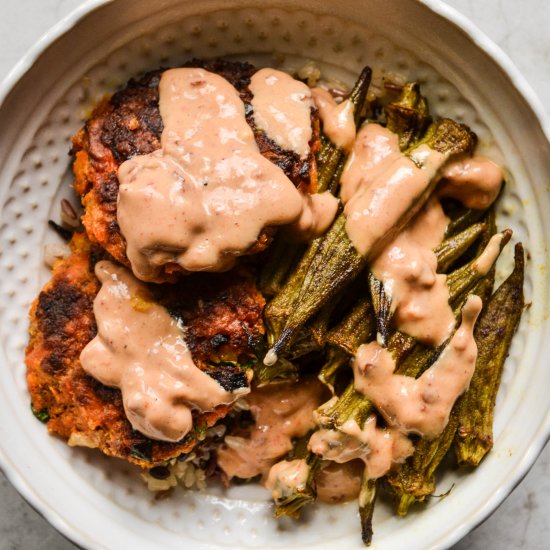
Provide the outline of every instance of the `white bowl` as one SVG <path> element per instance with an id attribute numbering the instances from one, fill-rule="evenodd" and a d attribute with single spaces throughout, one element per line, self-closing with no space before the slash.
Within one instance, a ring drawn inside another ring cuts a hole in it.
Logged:
<path id="1" fill-rule="evenodd" d="M 225 494 L 214 488 L 203 494 L 179 492 L 174 498 L 155 503 L 131 467 L 89 451 L 70 448 L 46 432 L 30 413 L 23 366 L 28 306 L 49 274 L 42 264 L 43 245 L 56 239 L 47 229 L 47 219 L 59 217 L 59 198 L 66 195 L 71 181 L 68 156 L 69 140 L 97 100 L 141 71 L 193 57 L 233 56 L 267 64 L 283 62 L 287 66 L 297 66 L 305 59 L 317 60 L 326 73 L 350 81 L 365 63 L 422 80 L 434 113 L 464 120 L 480 135 L 480 148 L 503 161 L 512 175 L 499 214 L 499 226 L 511 226 L 530 254 L 525 289 L 532 306 L 526 312 L 508 360 L 497 407 L 495 449 L 477 470 L 469 475 L 449 471 L 440 482 L 441 493 L 457 481 L 449 498 L 431 501 L 426 510 L 398 520 L 382 502 L 375 514 L 375 548 L 444 548 L 457 541 L 495 509 L 531 466 L 550 434 L 550 402 L 546 394 L 550 302 L 545 273 L 550 220 L 543 214 L 550 210 L 546 182 L 550 181 L 550 132 L 536 98 L 504 55 L 457 13 L 436 1 L 384 0 L 305 1 L 298 10 L 294 1 L 208 0 L 193 2 L 166 0 L 154 4 L 145 0 L 94 0 L 72 14 L 33 49 L 0 88 L 0 360 L 0 458 L 5 472 L 21 493 L 62 532 L 84 547 L 180 548 L 259 547 L 352 548 L 361 545 L 355 506 L 319 507 L 298 525 L 273 520 L 264 490 L 235 488 Z"/>

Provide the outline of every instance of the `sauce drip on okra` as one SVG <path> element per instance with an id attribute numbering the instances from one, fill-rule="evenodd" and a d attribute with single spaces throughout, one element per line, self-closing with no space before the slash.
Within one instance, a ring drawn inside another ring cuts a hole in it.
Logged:
<path id="1" fill-rule="evenodd" d="M 503 172 L 502 168 L 487 158 L 480 156 L 475 156 L 459 159 L 450 163 L 443 168 L 442 175 L 443 180 L 438 189 L 438 196 L 454 198 L 459 201 L 466 207 L 479 210 L 488 208 L 496 199 L 501 189 L 503 178 Z"/>
<path id="2" fill-rule="evenodd" d="M 309 443 L 309 448 L 312 452 L 321 456 L 325 459 L 339 463 L 343 463 L 357 459 L 364 460 L 369 479 L 376 479 L 386 474 L 394 464 L 402 462 L 413 453 L 413 445 L 405 435 L 394 428 L 378 428 L 376 415 L 372 414 L 365 422 L 361 429 L 356 420 L 352 418 L 344 423 L 338 430 L 321 428 L 312 434 Z"/>
<path id="3" fill-rule="evenodd" d="M 446 275 L 437 273 L 437 258 L 433 249 L 443 241 L 448 220 L 438 200 L 432 197 L 411 222 L 382 252 L 372 263 L 371 268 L 375 277 L 383 282 L 386 295 L 391 299 L 391 306 L 394 313 L 394 321 L 399 330 L 414 337 L 425 344 L 440 345 L 448 337 L 455 324 L 453 312 L 449 304 L 449 294 Z"/>
<path id="4" fill-rule="evenodd" d="M 364 466 L 361 461 L 351 461 L 346 463 L 340 464 L 333 462 L 329 462 L 319 470 L 315 478 L 317 491 L 317 499 L 322 502 L 333 503 L 337 503 L 344 502 L 355 499 L 359 495 Z"/>
<path id="5" fill-rule="evenodd" d="M 451 410 L 456 400 L 468 387 L 474 371 L 477 354 L 477 348 L 473 334 L 475 322 L 481 310 L 482 304 L 481 299 L 475 295 L 469 297 L 462 311 L 462 322 L 436 362 L 417 379 L 412 377 L 395 374 L 395 362 L 390 352 L 375 342 L 360 346 L 353 362 L 355 388 L 374 403 L 388 424 L 402 432 L 413 432 L 431 438 L 437 437 L 443 430 L 447 424 Z"/>
<path id="6" fill-rule="evenodd" d="M 313 99 L 318 110 L 323 126 L 323 133 L 338 147 L 349 153 L 352 149 L 356 136 L 356 129 L 354 117 L 354 104 L 348 99 L 347 99 L 338 104 L 330 93 L 323 88 L 317 87 L 311 90 Z"/>
<path id="7" fill-rule="evenodd" d="M 318 501 L 334 504 L 352 500 L 359 495 L 364 466 L 360 460 L 353 460 L 345 463 L 328 462 L 322 466 L 315 476 L 316 491 Z M 276 501 L 286 498 L 303 490 L 306 486 L 310 472 L 309 467 L 304 459 L 295 459 L 290 461 L 284 460 L 276 463 L 270 470 L 265 485 L 267 489 L 271 491 L 272 497 Z"/>
<path id="8" fill-rule="evenodd" d="M 305 460 L 301 459 L 297 459 L 290 461 L 281 461 L 275 464 L 270 469 L 264 486 L 271 491 L 274 500 L 279 500 L 288 497 L 294 493 L 305 489 L 308 480 L 309 472 L 309 468 Z"/>
<path id="9" fill-rule="evenodd" d="M 360 130 L 342 175 L 342 199 L 345 204 L 348 234 L 359 252 L 371 258 L 371 269 L 375 277 L 383 283 L 385 292 L 390 300 L 396 328 L 429 345 L 439 345 L 449 336 L 454 325 L 454 316 L 448 301 L 449 296 L 445 275 L 437 273 L 437 258 L 432 250 L 443 241 L 448 221 L 436 197 L 432 197 L 401 232 L 392 238 L 387 237 L 404 212 L 410 210 L 411 202 L 428 183 L 438 176 L 437 171 L 442 165 L 442 155 L 432 150 L 425 150 L 414 156 L 414 162 L 400 151 L 397 135 L 377 124 L 368 123 Z M 437 194 L 462 200 L 469 208 L 486 209 L 496 199 L 502 184 L 502 170 L 488 159 L 474 157 L 461 159 L 443 167 L 441 175 L 443 182 Z M 377 248 L 385 239 L 387 243 L 380 252 Z M 419 159 L 422 167 L 415 166 Z"/>
<path id="10" fill-rule="evenodd" d="M 379 255 L 383 247 L 395 237 L 397 224 L 404 219 L 410 220 L 416 211 L 415 206 L 420 196 L 430 191 L 430 185 L 445 159 L 444 155 L 423 144 L 414 150 L 414 157 L 405 155 L 391 147 L 395 140 L 383 139 L 381 149 L 366 147 L 366 161 L 358 154 L 350 157 L 342 177 L 345 186 L 354 189 L 345 203 L 346 227 L 347 234 L 359 253 L 371 261 Z M 367 124 L 364 132 L 388 134 L 388 130 L 376 124 Z M 361 144 L 362 131 L 357 136 Z"/>
<path id="11" fill-rule="evenodd" d="M 259 474 L 266 476 L 273 465 L 293 448 L 293 439 L 303 436 L 315 426 L 313 411 L 323 402 L 324 388 L 316 378 L 304 378 L 299 384 L 289 383 L 272 384 L 255 389 L 245 400 L 255 421 L 254 425 L 244 436 L 226 436 L 224 446 L 218 450 L 218 464 L 228 477 L 250 478 Z"/>

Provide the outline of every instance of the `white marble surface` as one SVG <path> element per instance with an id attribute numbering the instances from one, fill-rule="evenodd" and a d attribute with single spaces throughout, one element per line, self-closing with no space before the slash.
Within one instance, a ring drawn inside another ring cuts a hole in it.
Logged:
<path id="1" fill-rule="evenodd" d="M 449 4 L 467 16 L 508 53 L 540 97 L 546 109 L 550 111 L 550 3 L 544 0 L 446 0 Z M 524 548 L 535 550 L 550 549 L 550 447 L 547 447 L 531 471 L 511 495 L 490 518 L 455 546 L 455 550 L 494 550 Z M 83 2 L 83 0 L 0 0 L 0 80 L 4 77 L 17 61 L 35 41 L 57 21 Z M 1 473 L 0 476 L 0 550 L 14 549 L 35 550 L 67 550 L 77 548 L 58 533 L 21 498 Z"/>

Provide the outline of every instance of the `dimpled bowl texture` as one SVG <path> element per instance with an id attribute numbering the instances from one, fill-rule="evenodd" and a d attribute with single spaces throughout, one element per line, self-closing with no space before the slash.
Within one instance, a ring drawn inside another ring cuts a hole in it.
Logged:
<path id="1" fill-rule="evenodd" d="M 480 139 L 479 150 L 507 166 L 508 182 L 498 215 L 498 227 L 513 227 L 515 241 L 522 240 L 529 255 L 525 287 L 527 308 L 507 362 L 497 405 L 494 450 L 476 471 L 468 475 L 451 467 L 438 481 L 438 494 L 454 488 L 446 499 L 430 499 L 427 508 L 396 519 L 388 502 L 378 502 L 374 520 L 375 536 L 373 548 L 442 548 L 451 545 L 486 517 L 501 502 L 530 467 L 546 441 L 550 425 L 548 391 L 549 303 L 546 276 L 550 219 L 542 213 L 550 211 L 550 148 L 536 100 L 504 55 L 457 14 L 436 1 L 423 3 L 411 0 L 313 1 L 309 2 L 232 0 L 176 1 L 116 0 L 109 2 L 92 1 L 66 19 L 29 53 L 0 89 L 0 315 L 0 456 L 4 470 L 20 492 L 58 529 L 83 547 L 104 548 L 358 548 L 361 540 L 355 502 L 336 507 L 316 506 L 299 523 L 273 520 L 267 492 L 260 487 L 208 488 L 205 492 L 177 491 L 169 498 L 156 502 L 132 467 L 88 449 L 71 448 L 53 436 L 31 415 L 23 362 L 29 305 L 49 275 L 42 258 L 44 245 L 58 239 L 47 227 L 47 219 L 59 220 L 59 198 L 70 197 L 70 137 L 79 129 L 95 102 L 144 70 L 175 65 L 192 57 L 222 56 L 285 68 L 297 68 L 309 59 L 316 62 L 327 76 L 351 83 L 364 64 L 370 64 L 378 75 L 386 71 L 421 81 L 434 115 L 449 116 L 473 126 Z M 498 265 L 501 276 L 510 269 L 510 250 Z"/>

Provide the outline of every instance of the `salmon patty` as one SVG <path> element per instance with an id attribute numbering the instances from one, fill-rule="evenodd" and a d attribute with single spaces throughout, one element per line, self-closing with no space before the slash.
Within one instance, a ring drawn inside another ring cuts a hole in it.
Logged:
<path id="1" fill-rule="evenodd" d="M 80 196 L 84 207 L 83 223 L 91 240 L 101 246 L 113 257 L 124 265 L 129 266 L 126 250 L 126 243 L 117 222 L 117 202 L 119 183 L 116 171 L 123 162 L 136 155 L 145 155 L 159 149 L 163 124 L 159 110 L 159 83 L 163 70 L 158 70 L 146 74 L 142 78 L 130 80 L 126 87 L 98 105 L 85 125 L 73 138 L 75 189 Z M 319 129 L 320 125 L 317 111 L 313 108 L 311 116 L 313 130 L 309 154 L 303 159 L 294 152 L 282 149 L 255 126 L 251 102 L 252 95 L 249 89 L 250 79 L 257 69 L 252 64 L 219 60 L 207 61 L 193 60 L 183 66 L 188 67 L 200 67 L 222 76 L 236 88 L 245 106 L 246 120 L 252 129 L 260 151 L 265 157 L 282 169 L 287 176 L 301 191 L 313 193 L 317 187 L 317 173 L 315 155 L 320 146 Z M 251 254 L 264 250 L 271 241 L 275 228 L 266 228 L 258 237 L 257 241 L 246 253 Z M 156 282 L 174 281 L 183 268 L 174 262 L 165 264 Z"/>
<path id="2" fill-rule="evenodd" d="M 75 234 L 71 242 L 72 254 L 55 265 L 52 277 L 34 302 L 30 312 L 30 340 L 26 352 L 27 380 L 34 413 L 47 423 L 49 431 L 69 440 L 69 444 L 98 448 L 106 454 L 124 459 L 144 467 L 149 467 L 189 452 L 203 435 L 205 430 L 227 414 L 231 407 L 223 405 L 208 413 L 194 415 L 194 429 L 182 440 L 175 443 L 153 440 L 133 429 L 125 414 L 120 390 L 102 385 L 84 371 L 79 360 L 81 351 L 96 336 L 97 330 L 92 304 L 100 288 L 100 283 L 94 273 L 94 264 L 103 259 L 112 259 L 101 247 L 93 243 L 83 234 Z M 190 276 L 175 284 L 149 285 L 155 298 L 186 325 L 186 340 L 196 365 L 215 379 L 228 391 L 247 386 L 249 381 L 246 372 L 241 366 L 255 358 L 255 345 L 264 333 L 262 318 L 264 302 L 249 273 L 241 268 L 222 274 L 199 274 Z"/>

